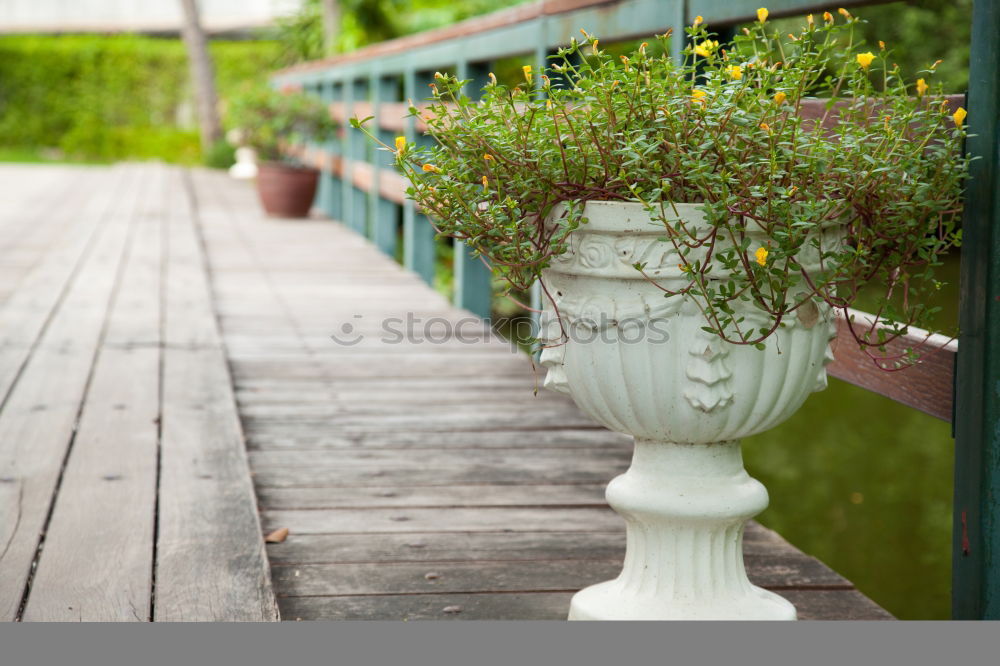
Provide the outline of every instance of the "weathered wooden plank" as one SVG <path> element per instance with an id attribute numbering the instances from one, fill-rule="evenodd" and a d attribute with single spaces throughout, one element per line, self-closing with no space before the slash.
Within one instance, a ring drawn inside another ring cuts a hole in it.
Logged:
<path id="1" fill-rule="evenodd" d="M 391 620 L 565 620 L 573 592 L 509 592 L 505 593 L 451 594 L 436 594 L 353 596 L 279 597 L 278 601 L 283 617 L 288 620 L 369 620 L 376 618 Z"/>
<path id="2" fill-rule="evenodd" d="M 274 566 L 273 571 L 275 581 L 286 596 L 339 596 L 344 595 L 509 592 L 574 591 L 586 586 L 614 578 L 621 572 L 622 563 L 618 558 L 610 560 L 582 559 L 557 560 L 408 563 L 383 562 L 348 564 L 300 564 Z M 775 590 L 794 589 L 800 586 L 819 586 L 825 589 L 852 589 L 851 584 L 815 560 L 799 556 L 786 558 L 770 556 L 762 558 L 746 557 L 749 578 L 755 584 Z"/>
<path id="3" fill-rule="evenodd" d="M 912 327 L 908 334 L 886 345 L 885 356 L 902 355 L 907 348 L 924 348 L 920 363 L 900 370 L 890 371 L 883 369 L 864 351 L 857 345 L 849 328 L 850 324 L 843 316 L 837 316 L 838 337 L 833 344 L 835 360 L 827 367 L 830 375 L 892 399 L 946 421 L 952 421 L 953 385 L 953 374 L 958 342 L 943 336 Z M 851 310 L 857 332 L 861 336 L 871 327 L 872 316 L 863 312 Z"/>
<path id="4" fill-rule="evenodd" d="M 390 487 L 399 485 L 426 486 L 466 485 L 480 483 L 485 485 L 504 484 L 528 484 L 551 483 L 555 478 L 564 483 L 607 483 L 616 475 L 625 471 L 629 463 L 611 464 L 591 460 L 578 455 L 573 461 L 557 468 L 542 468 L 529 458 L 512 458 L 510 463 L 503 465 L 458 466 L 436 469 L 421 465 L 403 467 L 378 465 L 353 467 L 332 473 L 328 470 L 317 470 L 306 467 L 269 469 L 257 468 L 254 474 L 255 482 L 261 487 L 283 487 L 287 488 L 335 486 L 344 488 L 377 486 Z"/>
<path id="5" fill-rule="evenodd" d="M 573 592 L 504 592 L 469 594 L 431 594 L 356 596 L 280 597 L 279 602 L 283 616 L 290 620 L 369 620 L 374 617 L 399 620 L 565 620 Z M 887 612 L 856 591 L 839 589 L 810 591 L 784 590 L 779 592 L 795 604 L 800 620 L 892 620 Z"/>
<path id="6" fill-rule="evenodd" d="M 408 562 L 545 560 L 597 559 L 621 561 L 624 554 L 624 521 L 619 520 L 616 528 L 608 531 L 562 532 L 530 532 L 526 531 L 495 533 L 481 531 L 464 533 L 442 532 L 409 533 L 319 534 L 299 533 L 292 528 L 286 542 L 268 545 L 269 558 L 273 564 Z M 744 554 L 765 562 L 769 556 L 808 558 L 771 530 L 751 521 L 747 527 L 744 538 Z"/>
<path id="7" fill-rule="evenodd" d="M 154 619 L 158 621 L 265 621 L 278 620 L 241 432 L 225 358 L 214 319 L 204 257 L 196 231 L 196 206 L 177 209 L 168 219 L 168 258 L 166 284 L 161 427 L 161 466 Z"/>
<path id="8" fill-rule="evenodd" d="M 601 484 L 559 484 L 555 485 L 497 485 L 486 487 L 479 485 L 436 487 L 411 487 L 407 486 L 351 488 L 330 487 L 320 488 L 280 488 L 258 487 L 258 499 L 263 512 L 280 509 L 310 510 L 385 507 L 521 506 L 556 507 L 570 505 L 603 506 L 605 486 Z M 252 466 L 258 464 L 251 458 Z"/>
<path id="9" fill-rule="evenodd" d="M 27 169 L 0 164 L 0 176 L 3 180 L 6 192 L 14 193 L 14 196 L 6 196 L 0 207 L 0 304 L 5 303 L 18 288 L 25 276 L 41 262 L 67 233 L 73 217 L 59 212 L 65 209 L 70 201 L 79 202 L 98 177 L 93 171 L 75 169 L 69 174 L 67 168 Z"/>
<path id="10" fill-rule="evenodd" d="M 586 446 L 602 447 L 607 446 L 631 447 L 631 437 L 600 429 L 513 430 L 471 431 L 396 431 L 345 433 L 325 429 L 279 428 L 265 427 L 255 431 L 247 431 L 250 448 L 259 450 L 272 449 L 378 449 L 470 448 L 474 446 L 478 448 L 556 448 L 561 447 L 578 448 Z"/>
<path id="11" fill-rule="evenodd" d="M 778 592 L 797 607 L 799 620 L 846 620 L 867 621 L 878 620 L 882 621 L 895 619 L 892 615 L 857 590 L 836 590 L 816 589 L 814 590 L 782 590 Z"/>
<path id="12" fill-rule="evenodd" d="M 286 540 L 279 544 L 268 544 L 268 555 L 273 565 L 328 564 L 393 562 L 427 563 L 465 561 L 530 561 L 550 559 L 562 560 L 583 559 L 621 560 L 624 553 L 624 522 L 619 529 L 605 532 L 524 532 L 502 533 L 479 532 L 461 533 L 447 532 L 427 533 L 301 534 L 291 528 Z"/>
<path id="13" fill-rule="evenodd" d="M 504 506 L 500 507 L 440 507 L 424 508 L 416 507 L 314 510 L 270 510 L 263 515 L 265 530 L 287 527 L 299 534 L 338 533 L 374 533 L 397 532 L 403 533 L 492 531 L 497 532 L 538 531 L 604 531 L 618 529 L 622 520 L 607 507 L 561 507 L 557 512 L 547 507 Z"/>
<path id="14" fill-rule="evenodd" d="M 76 275 L 23 370 L 14 384 L 0 413 L 0 506 L 0 577 L 0 619 L 11 620 L 18 614 L 45 527 L 91 371 L 128 234 L 135 194 L 134 190 L 114 193 L 119 195 L 110 213 L 100 216 L 101 231 L 83 266 Z"/>
<path id="15" fill-rule="evenodd" d="M 51 217 L 72 219 L 73 224 L 45 253 L 41 261 L 25 276 L 15 292 L 0 309 L 0 396 L 6 396 L 31 352 L 32 348 L 83 261 L 92 248 L 100 222 L 115 198 L 126 183 L 123 171 L 99 178 L 101 187 L 95 187 L 95 176 L 89 173 L 78 180 L 84 190 L 69 189 L 57 207 L 48 211 Z M 17 202 L 24 201 L 18 196 L 10 198 Z"/>
<path id="16" fill-rule="evenodd" d="M 283 450 L 255 451 L 250 454 L 252 463 L 256 466 L 272 469 L 297 469 L 309 467 L 328 472 L 334 479 L 338 472 L 352 468 L 378 466 L 397 466 L 404 470 L 423 466 L 435 469 L 474 467 L 505 467 L 517 465 L 520 460 L 555 473 L 552 480 L 558 480 L 558 472 L 575 463 L 575 458 L 582 454 L 596 463 L 610 468 L 628 463 L 631 456 L 629 449 L 585 447 L 581 449 L 569 449 L 562 447 L 553 449 L 537 448 L 526 451 L 520 447 L 508 449 L 499 448 L 481 449 L 474 447 L 467 449 L 339 450 L 335 451 L 323 450 L 307 452 Z"/>
<path id="17" fill-rule="evenodd" d="M 554 427 L 579 428 L 596 427 L 591 419 L 578 411 L 566 409 L 552 410 L 553 414 L 541 413 L 529 407 L 507 407 L 497 405 L 490 408 L 484 406 L 478 411 L 467 406 L 451 412 L 423 410 L 418 407 L 397 412 L 374 410 L 366 414 L 349 413 L 318 415 L 304 414 L 300 416 L 289 414 L 284 417 L 270 416 L 266 417 L 246 416 L 247 429 L 256 429 L 263 423 L 269 426 L 284 422 L 293 423 L 300 427 L 335 428 L 343 432 L 359 431 L 374 432 L 397 429 L 407 429 L 421 431 L 436 431 L 446 429 L 481 430 L 518 428 L 523 429 Z"/>
<path id="18" fill-rule="evenodd" d="M 132 244 L 113 300 L 103 344 L 99 352 L 71 452 L 68 459 L 23 617 L 24 621 L 146 621 L 150 620 L 155 521 L 159 401 L 159 364 L 161 221 L 158 211 L 167 203 L 163 190 L 164 168 L 154 168 L 137 187 L 139 207 L 134 214 Z"/>

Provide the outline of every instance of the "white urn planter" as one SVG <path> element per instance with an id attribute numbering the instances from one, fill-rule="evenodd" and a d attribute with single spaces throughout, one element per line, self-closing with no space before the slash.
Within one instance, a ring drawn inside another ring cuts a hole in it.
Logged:
<path id="1" fill-rule="evenodd" d="M 743 563 L 742 538 L 745 522 L 768 506 L 768 491 L 744 470 L 739 439 L 773 428 L 795 412 L 811 392 L 824 388 L 834 330 L 829 307 L 809 304 L 766 341 L 766 350 L 727 343 L 702 329 L 706 324 L 695 302 L 689 297 L 666 295 L 634 268 L 635 263 L 645 263 L 644 272 L 658 283 L 676 289 L 686 283 L 674 245 L 660 240 L 666 231 L 637 203 L 588 202 L 585 216 L 590 220 L 569 236 L 567 252 L 555 258 L 542 277 L 551 298 L 542 313 L 544 348 L 540 361 L 548 370 L 544 386 L 570 395 L 579 407 L 607 428 L 634 436 L 636 445 L 630 468 L 607 486 L 607 500 L 628 524 L 624 568 L 616 579 L 585 588 L 572 597 L 570 620 L 794 620 L 797 612 L 790 602 L 749 582 Z M 688 224 L 706 226 L 696 204 L 682 204 L 676 209 Z M 744 317 L 766 321 L 747 305 Z M 836 230 L 826 231 L 822 242 L 836 242 Z"/>

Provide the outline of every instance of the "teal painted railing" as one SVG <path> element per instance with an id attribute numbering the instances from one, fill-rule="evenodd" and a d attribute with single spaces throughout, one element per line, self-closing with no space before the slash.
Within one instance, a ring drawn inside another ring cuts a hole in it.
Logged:
<path id="1" fill-rule="evenodd" d="M 716 30 L 755 19 L 757 7 L 766 6 L 773 18 L 882 3 L 886 0 L 843 0 L 833 3 L 804 0 L 542 0 L 444 28 L 373 45 L 349 54 L 297 66 L 274 74 L 274 85 L 302 87 L 325 100 L 342 129 L 336 141 L 298 148 L 299 156 L 323 169 L 318 204 L 327 214 L 364 234 L 388 254 L 400 252 L 405 265 L 429 282 L 433 280 L 437 247 L 431 226 L 405 197 L 405 185 L 388 160 L 346 122 L 351 116 L 374 116 L 373 124 L 388 142 L 401 133 L 410 141 L 427 140 L 406 113 L 404 99 L 420 100 L 435 71 L 449 71 L 472 80 L 468 93 L 476 92 L 496 59 L 527 55 L 540 72 L 549 53 L 568 43 L 581 27 L 599 34 L 604 43 L 647 36 L 670 29 L 677 35 L 699 15 Z M 956 439 L 953 563 L 953 617 L 960 619 L 1000 619 L 1000 2 L 975 0 L 971 53 L 968 150 L 979 159 L 973 160 L 965 207 L 961 294 L 961 355 L 953 344 L 926 363 L 898 373 L 886 373 L 853 356 L 850 344 L 840 345 L 830 374 L 953 422 Z M 455 303 L 486 318 L 491 310 L 491 280 L 488 270 L 459 243 L 455 248 Z M 671 40 L 674 56 L 684 47 L 681 39 Z"/>

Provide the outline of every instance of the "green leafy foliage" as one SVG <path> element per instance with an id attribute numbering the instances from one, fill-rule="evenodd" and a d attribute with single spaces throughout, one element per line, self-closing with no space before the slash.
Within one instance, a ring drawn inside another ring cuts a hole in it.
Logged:
<path id="1" fill-rule="evenodd" d="M 458 2 L 451 0 L 340 0 L 340 24 L 335 46 L 335 52 L 347 52 L 372 43 L 447 25 L 529 0 L 465 0 Z M 322 58 L 325 54 L 321 0 L 305 0 L 299 12 L 278 21 L 276 28 L 270 32 L 282 46 L 281 62 L 287 64 Z"/>
<path id="2" fill-rule="evenodd" d="M 300 145 L 312 141 L 325 141 L 336 128 L 325 105 L 313 96 L 307 95 L 292 87 L 286 87 L 279 91 L 263 85 L 250 84 L 231 97 L 228 117 L 229 123 L 241 133 L 241 142 L 254 148 L 262 160 L 277 161 L 289 159 L 282 151 L 282 145 Z"/>
<path id="3" fill-rule="evenodd" d="M 801 308 L 821 300 L 836 308 L 847 308 L 867 284 L 885 285 L 877 307 L 880 325 L 855 325 L 855 339 L 874 356 L 890 341 L 932 314 L 920 299 L 921 289 L 938 287 L 934 273 L 942 253 L 958 244 L 956 225 L 967 161 L 962 152 L 964 110 L 954 117 L 932 84 L 933 66 L 907 81 L 886 50 L 864 48 L 854 39 L 859 20 L 845 12 L 801 25 L 797 34 L 779 35 L 764 21 L 756 22 L 731 44 L 719 44 L 704 25 L 692 26 L 683 63 L 675 62 L 644 45 L 628 55 L 610 56 L 591 34 L 559 52 L 552 70 L 558 82 L 524 68 L 524 82 L 514 87 L 491 81 L 477 103 L 461 93 L 466 82 L 438 74 L 430 107 L 410 111 L 422 115 L 438 146 L 387 145 L 410 184 L 409 194 L 433 219 L 439 233 L 464 240 L 517 290 L 538 279 L 552 257 L 565 251 L 567 235 L 586 222 L 581 204 L 588 200 L 640 201 L 664 229 L 664 241 L 673 245 L 679 259 L 678 278 L 656 281 L 666 295 L 684 295 L 700 305 L 708 330 L 730 342 L 758 346 Z M 831 99 L 821 119 L 800 116 L 802 101 L 811 96 Z M 675 204 L 699 204 L 707 224 L 687 224 Z M 914 356 L 883 358 L 886 367 L 898 367 Z M 736 303 L 750 304 L 756 316 L 745 319 Z"/>
<path id="4" fill-rule="evenodd" d="M 57 148 L 70 157 L 106 161 L 115 159 L 156 157 L 176 162 L 197 163 L 201 158 L 198 136 L 191 120 L 184 123 L 184 108 L 193 110 L 186 53 L 180 40 L 129 36 L 13 36 L 0 38 L 0 144 L 10 148 Z M 278 50 L 273 42 L 212 42 L 210 46 L 216 69 L 217 84 L 223 101 L 241 82 L 273 67 Z"/>

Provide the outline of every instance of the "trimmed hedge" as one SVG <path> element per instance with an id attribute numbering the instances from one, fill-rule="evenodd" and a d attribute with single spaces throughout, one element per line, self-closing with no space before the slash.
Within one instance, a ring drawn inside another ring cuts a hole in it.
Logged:
<path id="1" fill-rule="evenodd" d="M 193 163 L 201 159 L 185 49 L 180 40 L 127 36 L 20 36 L 0 37 L 0 147 L 27 149 L 57 148 L 72 158 L 92 160 L 156 157 L 174 162 Z M 279 50 L 275 41 L 243 41 L 239 42 L 213 42 L 209 45 L 215 62 L 217 83 L 221 98 L 248 80 L 257 78 L 274 68 Z"/>

